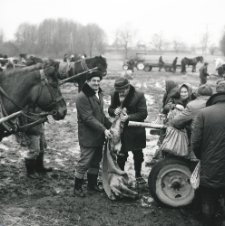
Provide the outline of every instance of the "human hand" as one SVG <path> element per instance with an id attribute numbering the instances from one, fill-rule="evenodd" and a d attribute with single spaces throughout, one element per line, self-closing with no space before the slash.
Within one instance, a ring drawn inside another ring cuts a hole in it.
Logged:
<path id="1" fill-rule="evenodd" d="M 114 113 L 115 115 L 119 115 L 121 113 L 122 109 L 119 107 L 115 109 Z"/>
<path id="2" fill-rule="evenodd" d="M 124 122 L 128 120 L 128 116 L 127 113 L 122 113 L 124 114 L 121 114 L 120 118 L 122 122 Z"/>
<path id="3" fill-rule="evenodd" d="M 178 104 L 176 105 L 176 109 L 180 110 L 184 110 L 184 107 L 182 105 Z"/>
<path id="4" fill-rule="evenodd" d="M 109 129 L 108 131 L 107 128 L 104 132 L 105 136 L 109 139 L 113 138 L 112 137 L 112 135 Z"/>

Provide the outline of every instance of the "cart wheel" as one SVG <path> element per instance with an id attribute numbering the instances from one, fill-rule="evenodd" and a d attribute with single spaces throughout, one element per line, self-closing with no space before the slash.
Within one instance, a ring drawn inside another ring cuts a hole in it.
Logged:
<path id="1" fill-rule="evenodd" d="M 194 197 L 194 190 L 191 185 L 190 182 L 191 171 L 186 161 L 174 158 L 168 158 L 170 159 L 165 159 L 158 162 L 152 169 L 149 175 L 148 182 L 150 192 L 154 199 L 160 204 L 165 205 L 163 206 L 179 207 L 187 205 L 191 203 Z"/>
<path id="2" fill-rule="evenodd" d="M 144 70 L 145 66 L 143 62 L 138 62 L 137 65 L 137 69 L 140 70 Z"/>
<path id="3" fill-rule="evenodd" d="M 128 65 L 123 65 L 122 69 L 124 70 L 128 70 Z"/>

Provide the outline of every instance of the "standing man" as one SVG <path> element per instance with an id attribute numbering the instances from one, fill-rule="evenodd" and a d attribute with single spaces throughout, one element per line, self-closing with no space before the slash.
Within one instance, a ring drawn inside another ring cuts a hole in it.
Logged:
<path id="1" fill-rule="evenodd" d="M 81 153 L 75 172 L 75 180 L 74 193 L 76 196 L 83 197 L 85 196 L 82 189 L 82 186 L 84 175 L 87 171 L 88 188 L 92 190 L 99 191 L 103 191 L 98 186 L 97 181 L 102 154 L 103 145 L 105 140 L 105 137 L 110 138 L 112 136 L 109 130 L 111 126 L 111 122 L 107 119 L 103 111 L 103 98 L 102 91 L 100 87 L 100 82 L 102 79 L 102 73 L 99 71 L 94 71 L 87 74 L 86 77 L 87 81 L 84 85 L 81 92 L 77 95 L 76 106 L 77 110 L 78 128 L 78 136 Z"/>
<path id="2" fill-rule="evenodd" d="M 67 62 L 67 54 L 64 54 L 63 62 Z"/>
<path id="3" fill-rule="evenodd" d="M 174 74 L 176 72 L 177 64 L 178 57 L 176 57 L 173 61 L 172 65 L 173 71 Z"/>
<path id="4" fill-rule="evenodd" d="M 207 82 L 207 76 L 209 76 L 208 72 L 207 71 L 208 64 L 206 61 L 203 66 L 199 69 L 200 74 L 199 75 L 200 81 L 200 85 L 206 84 Z"/>
<path id="5" fill-rule="evenodd" d="M 159 70 L 160 72 L 164 64 L 164 62 L 162 58 L 162 56 L 160 56 L 159 61 Z"/>
<path id="6" fill-rule="evenodd" d="M 115 90 L 111 97 L 111 104 L 108 110 L 109 115 L 113 117 L 121 113 L 122 108 L 126 108 L 128 113 L 121 118 L 125 123 L 123 131 L 121 138 L 122 146 L 121 151 L 122 155 L 118 156 L 117 162 L 122 171 L 124 169 L 125 163 L 127 160 L 128 155 L 128 151 L 132 151 L 134 160 L 134 165 L 136 181 L 138 184 L 145 183 L 145 180 L 141 176 L 141 166 L 144 159 L 142 149 L 146 147 L 146 137 L 145 128 L 132 127 L 128 127 L 128 121 L 135 121 L 142 122 L 146 119 L 147 115 L 147 111 L 146 100 L 143 93 L 136 91 L 135 89 L 129 82 L 126 78 L 122 77 L 115 80 L 114 86 Z"/>
<path id="7" fill-rule="evenodd" d="M 207 226 L 213 226 L 216 213 L 218 209 L 219 203 L 218 199 L 222 196 L 225 197 L 225 150 L 224 152 L 225 144 L 225 119 L 224 115 L 225 109 L 225 81 L 222 81 L 217 84 L 216 89 L 217 93 L 211 96 L 209 100 L 207 101 L 205 109 L 202 109 L 197 118 L 195 127 L 193 132 L 192 141 L 192 147 L 195 154 L 197 158 L 201 159 L 200 178 L 200 186 L 199 188 L 201 193 L 202 201 L 203 223 Z"/>

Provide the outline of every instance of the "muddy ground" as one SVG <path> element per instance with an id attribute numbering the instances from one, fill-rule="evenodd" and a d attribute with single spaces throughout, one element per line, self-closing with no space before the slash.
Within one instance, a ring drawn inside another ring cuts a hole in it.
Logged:
<path id="1" fill-rule="evenodd" d="M 151 200 L 147 184 L 139 188 L 135 188 L 133 162 L 131 154 L 125 168 L 130 178 L 131 186 L 139 191 L 141 198 L 137 200 L 132 200 L 126 199 L 115 201 L 110 201 L 104 193 L 101 194 L 92 192 L 88 192 L 86 198 L 79 198 L 73 196 L 74 174 L 75 167 L 79 156 L 79 147 L 77 134 L 76 111 L 75 103 L 76 101 L 77 87 L 72 84 L 65 84 L 62 88 L 63 95 L 67 103 L 68 111 L 66 118 L 60 121 L 55 121 L 49 116 L 50 124 L 45 124 L 48 147 L 45 157 L 45 165 L 54 167 L 54 171 L 38 180 L 32 180 L 27 178 L 24 162 L 25 149 L 16 143 L 14 137 L 5 138 L 0 145 L 0 226 L 45 226 L 49 225 L 54 226 L 76 226 L 112 226 L 116 225 L 127 226 L 137 225 L 142 226 L 176 226 L 189 225 L 196 226 L 201 224 L 189 214 L 190 207 L 180 209 L 166 208 Z M 145 93 L 147 101 L 149 115 L 146 121 L 151 122 L 155 120 L 161 106 L 162 94 L 162 81 L 166 78 L 176 79 L 180 84 L 183 82 L 190 82 L 195 90 L 198 85 L 198 74 L 181 75 L 179 72 L 175 74 L 155 71 L 146 73 L 136 70 L 129 82 L 139 90 Z M 109 95 L 112 91 L 115 78 L 121 75 L 121 61 L 114 60 L 108 60 L 109 68 L 109 72 L 106 78 L 102 80 L 101 86 L 104 91 L 105 110 L 106 114 L 109 103 Z M 147 146 L 144 150 L 145 157 L 145 161 L 149 161 L 157 148 L 156 144 L 158 137 L 150 135 L 149 130 L 147 130 Z M 147 180 L 151 167 L 146 167 L 144 161 L 143 166 L 143 177 Z M 213 78 L 208 82 L 214 85 L 216 78 Z"/>

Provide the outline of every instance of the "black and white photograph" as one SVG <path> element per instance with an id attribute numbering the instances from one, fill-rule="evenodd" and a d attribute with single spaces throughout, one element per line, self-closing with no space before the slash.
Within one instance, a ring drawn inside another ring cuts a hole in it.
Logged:
<path id="1" fill-rule="evenodd" d="M 225 226 L 225 220 L 225 28 L 224 11 L 225 2 L 221 0 L 190 0 L 186 1 L 176 0 L 129 0 L 63 0 L 2 0 L 1 4 L 0 37 L 0 226 Z"/>

